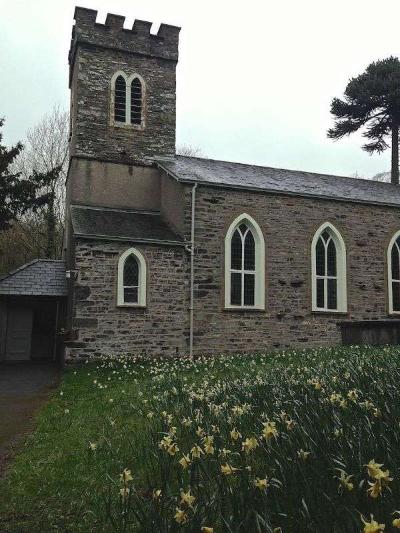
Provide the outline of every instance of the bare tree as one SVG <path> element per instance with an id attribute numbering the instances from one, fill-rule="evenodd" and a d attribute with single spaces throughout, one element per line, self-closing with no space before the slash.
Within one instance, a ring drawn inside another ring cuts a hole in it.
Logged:
<path id="1" fill-rule="evenodd" d="M 191 157 L 206 157 L 203 151 L 200 147 L 193 146 L 189 144 L 181 144 L 177 146 L 176 154 L 179 155 Z"/>
<path id="2" fill-rule="evenodd" d="M 48 201 L 39 209 L 34 212 L 29 212 L 15 222 L 10 230 L 3 232 L 0 236 L 0 271 L 4 272 L 36 257 L 58 258 L 61 254 L 64 222 L 65 196 L 65 181 L 67 173 L 68 157 L 68 145 L 69 123 L 68 114 L 57 105 L 27 132 L 24 148 L 15 162 L 15 171 L 21 172 L 24 178 L 37 174 L 49 176 L 54 178 L 43 180 L 46 184 L 40 194 L 48 196 Z"/>

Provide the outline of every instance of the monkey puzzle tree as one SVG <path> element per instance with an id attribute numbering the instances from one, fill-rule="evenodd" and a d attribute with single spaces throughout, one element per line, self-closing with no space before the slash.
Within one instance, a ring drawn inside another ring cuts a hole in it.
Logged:
<path id="1" fill-rule="evenodd" d="M 399 138 L 400 116 L 400 60 L 394 56 L 386 59 L 371 63 L 367 68 L 365 72 L 349 81 L 346 87 L 343 99 L 333 98 L 331 105 L 331 113 L 335 118 L 334 127 L 328 130 L 328 138 L 338 139 L 355 132 L 364 127 L 363 136 L 369 141 L 361 147 L 370 154 L 381 153 L 389 147 L 388 137 L 391 137 L 392 160 L 391 169 L 391 180 L 393 184 L 399 185 Z"/>

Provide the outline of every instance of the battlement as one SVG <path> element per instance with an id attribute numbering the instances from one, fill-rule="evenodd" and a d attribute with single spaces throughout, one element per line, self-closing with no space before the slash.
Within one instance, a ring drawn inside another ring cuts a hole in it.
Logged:
<path id="1" fill-rule="evenodd" d="M 125 16 L 108 13 L 104 24 L 96 22 L 98 11 L 76 6 L 74 15 L 75 25 L 73 26 L 71 44 L 69 55 L 69 62 L 72 69 L 77 47 L 81 44 L 113 49 L 139 55 L 151 56 L 176 62 L 178 59 L 179 27 L 161 23 L 157 34 L 150 34 L 152 23 L 140 20 L 135 20 L 131 29 L 124 28 Z"/>

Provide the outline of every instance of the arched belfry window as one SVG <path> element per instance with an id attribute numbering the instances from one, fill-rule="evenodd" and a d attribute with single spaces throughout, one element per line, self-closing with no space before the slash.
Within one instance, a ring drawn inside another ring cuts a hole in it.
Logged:
<path id="1" fill-rule="evenodd" d="M 346 263 L 346 251 L 343 239 L 337 229 L 331 223 L 325 223 L 319 228 L 314 236 L 312 244 L 312 307 L 313 311 L 337 312 L 347 312 Z"/>
<path id="2" fill-rule="evenodd" d="M 113 75 L 111 82 L 111 124 L 118 126 L 126 125 L 138 128 L 143 128 L 145 124 L 144 118 L 145 100 L 145 87 L 144 80 L 138 74 L 134 74 L 127 76 L 123 71 L 119 71 Z"/>
<path id="3" fill-rule="evenodd" d="M 126 250 L 120 257 L 118 264 L 118 287 L 117 302 L 119 306 L 146 306 L 146 262 L 141 252 L 134 248 Z"/>
<path id="4" fill-rule="evenodd" d="M 126 80 L 122 75 L 118 75 L 115 81 L 114 104 L 114 118 L 116 122 L 120 122 L 125 123 L 126 121 L 126 99 L 127 101 L 126 94 L 127 90 L 126 85 Z"/>
<path id="5" fill-rule="evenodd" d="M 226 234 L 225 241 L 225 308 L 247 308 L 264 309 L 265 303 L 265 246 L 262 232 L 255 220 L 247 214 L 243 214 L 233 221 Z"/>
<path id="6" fill-rule="evenodd" d="M 400 230 L 392 238 L 388 248 L 388 279 L 389 313 L 400 313 Z"/>
<path id="7" fill-rule="evenodd" d="M 142 89 L 142 83 L 139 78 L 135 77 L 131 83 L 131 124 L 142 125 L 142 96 L 143 98 Z"/>

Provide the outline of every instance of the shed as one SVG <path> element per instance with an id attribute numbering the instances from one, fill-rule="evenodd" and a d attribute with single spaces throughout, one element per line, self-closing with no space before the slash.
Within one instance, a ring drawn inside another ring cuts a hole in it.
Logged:
<path id="1" fill-rule="evenodd" d="M 0 279 L 0 361 L 17 361 L 40 360 L 59 361 L 61 357 L 61 344 L 57 341 L 65 313 L 67 290 L 66 270 L 64 261 L 42 259 L 35 259 Z"/>

